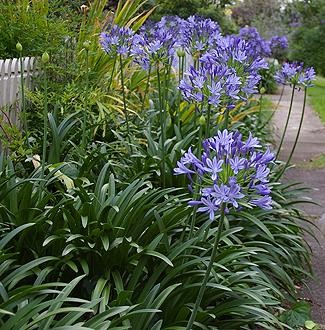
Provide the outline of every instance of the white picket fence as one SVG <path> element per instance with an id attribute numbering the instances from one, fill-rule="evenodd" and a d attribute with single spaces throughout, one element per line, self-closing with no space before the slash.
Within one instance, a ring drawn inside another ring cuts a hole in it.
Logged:
<path id="1" fill-rule="evenodd" d="M 20 96 L 21 92 L 21 74 L 23 74 L 25 88 L 31 88 L 32 80 L 32 76 L 37 73 L 36 65 L 34 57 L 24 57 L 23 60 L 22 70 L 21 68 L 20 61 L 18 58 L 0 60 L 0 110 L 1 108 L 0 116 L 4 116 L 6 121 L 10 120 L 10 123 L 19 126 L 19 115 L 21 108 Z"/>

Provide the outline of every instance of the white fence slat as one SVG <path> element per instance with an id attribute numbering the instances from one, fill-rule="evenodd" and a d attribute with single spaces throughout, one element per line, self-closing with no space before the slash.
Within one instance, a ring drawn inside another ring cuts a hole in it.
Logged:
<path id="1" fill-rule="evenodd" d="M 0 108 L 5 108 L 6 113 L 10 119 L 11 123 L 18 126 L 19 124 L 19 114 L 21 107 L 21 101 L 20 103 L 21 95 L 21 74 L 23 74 L 24 80 L 24 84 L 26 88 L 32 88 L 32 77 L 37 74 L 37 70 L 35 64 L 35 57 L 24 57 L 23 60 L 22 69 L 21 67 L 19 58 L 7 59 L 0 59 Z"/>

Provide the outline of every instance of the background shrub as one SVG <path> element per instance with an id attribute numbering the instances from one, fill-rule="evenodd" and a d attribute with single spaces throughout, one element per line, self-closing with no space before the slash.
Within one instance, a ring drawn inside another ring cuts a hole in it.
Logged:
<path id="1" fill-rule="evenodd" d="M 59 10 L 56 2 L 46 0 L 38 1 L 19 0 L 15 1 L 4 0 L 0 2 L 0 58 L 7 58 L 18 57 L 19 53 L 16 49 L 16 44 L 18 41 L 23 45 L 23 56 L 34 56 L 41 55 L 45 50 L 51 53 L 55 52 L 62 44 L 64 40 L 69 34 L 68 24 L 69 18 L 73 17 L 70 13 L 68 8 L 64 15 L 62 8 Z"/>
<path id="2" fill-rule="evenodd" d="M 292 28 L 290 44 L 290 55 L 289 53 L 290 60 L 302 61 L 309 66 L 313 66 L 320 75 L 325 75 L 325 3 L 321 0 L 311 0 L 306 2 L 296 1 L 289 5 L 288 5 L 287 9 L 288 20 Z"/>

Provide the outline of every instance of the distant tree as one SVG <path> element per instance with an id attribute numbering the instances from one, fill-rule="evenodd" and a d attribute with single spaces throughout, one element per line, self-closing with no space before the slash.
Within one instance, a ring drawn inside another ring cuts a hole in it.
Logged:
<path id="1" fill-rule="evenodd" d="M 241 27 L 247 26 L 255 26 L 263 37 L 270 38 L 276 34 L 282 35 L 287 33 L 287 29 L 285 25 L 283 6 L 283 1 L 279 0 L 245 0 L 239 1 L 232 7 L 232 17 L 237 25 Z"/>
<path id="2" fill-rule="evenodd" d="M 302 61 L 307 65 L 314 66 L 318 74 L 325 76 L 325 0 L 310 0 L 298 1 L 296 0 L 288 5 L 286 9 L 288 23 L 291 27 L 290 44 L 290 53 L 289 55 L 291 60 Z"/>

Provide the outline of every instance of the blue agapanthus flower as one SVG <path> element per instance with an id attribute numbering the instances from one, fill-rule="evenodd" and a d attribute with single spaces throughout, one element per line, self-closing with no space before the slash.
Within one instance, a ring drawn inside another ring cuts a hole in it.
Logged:
<path id="1" fill-rule="evenodd" d="M 102 32 L 100 35 L 100 43 L 104 51 L 111 57 L 115 57 L 116 55 L 120 55 L 127 56 L 130 52 L 132 44 L 132 40 L 134 33 L 130 28 L 126 27 L 120 27 L 114 24 L 109 32 Z"/>
<path id="2" fill-rule="evenodd" d="M 252 54 L 250 50 L 250 44 L 234 36 L 220 38 L 218 45 L 212 50 L 208 52 L 201 57 L 200 61 L 205 68 L 210 68 L 217 65 L 224 65 L 232 68 L 238 77 L 240 78 L 241 92 L 240 96 L 244 99 L 250 95 L 256 93 L 258 84 L 261 78 L 259 71 L 268 67 L 267 62 L 257 54 Z"/>
<path id="3" fill-rule="evenodd" d="M 249 49 L 249 44 L 237 37 L 230 38 L 220 38 L 218 46 L 214 49 L 204 54 L 199 61 L 199 69 L 195 69 L 192 65 L 189 69 L 184 78 L 180 83 L 179 87 L 185 100 L 191 103 L 204 103 L 216 108 L 224 107 L 233 108 L 238 101 L 246 100 L 251 95 L 257 92 L 257 87 L 261 77 L 258 73 L 260 69 L 268 68 L 265 60 L 258 56 L 251 56 Z"/>
<path id="4" fill-rule="evenodd" d="M 272 52 L 272 54 L 275 49 L 282 49 L 284 50 L 288 48 L 288 40 L 286 36 L 273 36 L 269 41 Z"/>
<path id="5" fill-rule="evenodd" d="M 158 65 L 159 63 L 168 64 L 172 63 L 175 52 L 175 48 L 174 46 L 176 42 L 175 36 L 171 33 L 171 29 L 166 27 L 163 23 L 159 22 L 152 25 L 147 29 L 142 29 L 139 33 L 134 36 L 131 54 L 133 57 L 134 62 L 142 66 L 145 70 L 149 69 L 150 65 Z"/>
<path id="6" fill-rule="evenodd" d="M 203 141 L 201 154 L 197 156 L 193 153 L 191 148 L 183 155 L 174 170 L 175 175 L 185 174 L 188 178 L 190 182 L 190 190 L 193 191 L 193 185 L 199 185 L 199 198 L 196 198 L 189 202 L 190 206 L 198 205 L 198 211 L 208 213 L 211 220 L 215 218 L 215 214 L 219 209 L 223 203 L 226 207 L 227 212 L 231 208 L 237 209 L 241 207 L 259 207 L 265 209 L 272 209 L 271 189 L 269 185 L 269 176 L 270 170 L 268 166 L 274 159 L 274 154 L 268 149 L 262 152 L 259 140 L 250 134 L 246 141 L 242 141 L 242 135 L 238 131 L 234 132 L 222 131 L 218 131 L 216 136 Z"/>
<path id="7" fill-rule="evenodd" d="M 315 80 L 316 74 L 314 68 L 310 67 L 304 68 L 303 63 L 292 62 L 294 63 L 284 63 L 279 71 L 275 74 L 275 78 L 277 82 L 285 85 L 293 85 L 299 87 L 307 87 L 312 86 L 312 81 Z"/>
<path id="8" fill-rule="evenodd" d="M 179 88 L 185 100 L 191 103 L 204 103 L 216 108 L 224 105 L 229 106 L 233 105 L 236 99 L 240 99 L 238 95 L 240 91 L 241 83 L 240 79 L 236 74 L 235 70 L 224 65 L 218 65 L 206 66 L 202 65 L 198 70 L 191 66 L 186 74 L 186 77 L 180 83 Z"/>
<path id="9" fill-rule="evenodd" d="M 283 36 L 273 36 L 269 41 L 271 52 L 272 57 L 279 60 L 283 60 L 286 57 L 288 49 L 288 41 L 287 37 Z"/>
<path id="10" fill-rule="evenodd" d="M 252 27 L 245 27 L 240 29 L 239 33 L 239 37 L 243 40 L 247 41 L 249 43 L 250 47 L 250 51 L 253 56 L 255 54 L 262 57 L 267 57 L 271 55 L 271 49 L 269 43 L 263 38 L 261 36 L 258 32 L 256 28 Z"/>
<path id="11" fill-rule="evenodd" d="M 180 25 L 180 31 L 179 42 L 180 46 L 184 48 L 187 52 L 195 58 L 197 58 L 211 48 L 215 46 L 216 42 L 221 36 L 220 32 L 220 28 L 218 24 L 210 19 L 194 15 L 188 18 L 187 20 L 183 20 Z"/>

